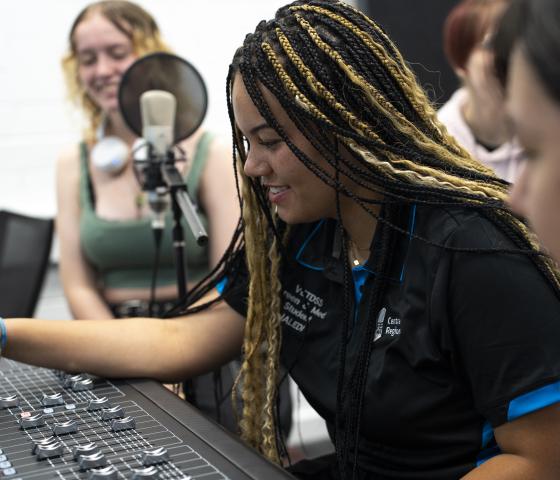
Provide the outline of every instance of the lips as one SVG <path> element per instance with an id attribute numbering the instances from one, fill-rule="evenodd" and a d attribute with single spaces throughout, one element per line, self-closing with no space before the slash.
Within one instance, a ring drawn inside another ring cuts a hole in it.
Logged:
<path id="1" fill-rule="evenodd" d="M 282 186 L 268 186 L 269 190 L 272 195 L 276 195 L 283 192 L 284 191 L 288 190 L 288 187 Z"/>
<path id="2" fill-rule="evenodd" d="M 287 192 L 291 189 L 290 188 L 286 186 L 269 186 L 271 185 L 267 186 L 268 190 L 268 197 L 270 202 L 273 203 L 277 204 L 282 201 L 283 198 L 286 192 Z"/>
<path id="3" fill-rule="evenodd" d="M 94 84 L 94 87 L 95 91 L 99 93 L 108 91 L 111 92 L 118 90 L 119 83 L 100 83 L 98 84 Z"/>

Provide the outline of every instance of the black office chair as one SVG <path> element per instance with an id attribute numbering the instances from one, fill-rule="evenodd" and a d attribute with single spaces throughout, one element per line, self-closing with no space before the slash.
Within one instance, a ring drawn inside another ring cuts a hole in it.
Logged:
<path id="1" fill-rule="evenodd" d="M 53 236 L 54 220 L 50 218 L 40 218 L 28 216 L 0 209 L 0 316 L 7 317 L 32 317 L 35 310 L 47 271 Z"/>

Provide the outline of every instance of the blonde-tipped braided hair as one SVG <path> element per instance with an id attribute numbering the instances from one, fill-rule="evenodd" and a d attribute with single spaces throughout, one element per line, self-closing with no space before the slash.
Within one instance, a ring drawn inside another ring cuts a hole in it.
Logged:
<path id="1" fill-rule="evenodd" d="M 70 101 L 83 110 L 88 120 L 88 124 L 84 133 L 86 140 L 94 140 L 95 132 L 101 121 L 102 113 L 98 105 L 93 102 L 84 89 L 80 82 L 78 72 L 79 68 L 74 35 L 77 28 L 83 21 L 95 14 L 102 15 L 131 40 L 135 54 L 139 57 L 157 51 L 169 51 L 168 47 L 161 38 L 159 28 L 156 22 L 148 12 L 139 6 L 126 0 L 102 0 L 90 4 L 81 11 L 74 21 L 69 34 L 69 47 L 61 62 L 67 89 L 67 94 Z"/>
<path id="2" fill-rule="evenodd" d="M 395 46 L 379 25 L 349 5 L 335 0 L 295 1 L 280 9 L 273 20 L 261 22 L 236 53 L 228 77 L 228 104 L 233 130 L 234 151 L 238 161 L 242 184 L 245 249 L 250 278 L 248 308 L 244 347 L 245 357 L 241 372 L 244 404 L 241 435 L 252 445 L 273 460 L 278 460 L 274 407 L 280 345 L 281 284 L 277 273 L 282 263 L 280 239 L 274 224 L 274 215 L 258 182 L 243 176 L 241 167 L 247 155 L 244 139 L 237 128 L 231 100 L 231 91 L 236 78 L 242 78 L 247 91 L 262 116 L 277 132 L 299 159 L 324 181 L 348 196 L 353 195 L 337 177 L 319 169 L 287 136 L 271 112 L 263 96 L 263 86 L 270 91 L 306 138 L 340 174 L 349 177 L 361 186 L 382 194 L 389 201 L 403 204 L 458 205 L 478 209 L 508 235 L 520 252 L 527 253 L 558 292 L 559 276 L 555 266 L 547 257 L 536 255 L 538 248 L 524 224 L 504 207 L 508 185 L 467 153 L 438 121 L 435 110 Z M 333 148 L 333 140 L 349 152 L 355 161 L 349 162 Z M 352 197 L 368 211 L 368 206 L 358 198 Z"/>

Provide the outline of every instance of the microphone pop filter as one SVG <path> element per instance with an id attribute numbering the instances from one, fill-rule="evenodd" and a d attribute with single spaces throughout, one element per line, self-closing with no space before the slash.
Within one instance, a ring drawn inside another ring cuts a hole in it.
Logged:
<path id="1" fill-rule="evenodd" d="M 152 90 L 162 90 L 170 93 L 176 98 L 176 111 L 173 138 L 175 144 L 191 135 L 201 124 L 206 114 L 208 98 L 205 84 L 201 76 L 192 64 L 177 56 L 166 52 L 156 52 L 140 58 L 131 65 L 123 75 L 119 88 L 118 98 L 120 110 L 126 123 L 137 136 L 143 136 L 143 126 L 140 99 L 143 93 Z"/>

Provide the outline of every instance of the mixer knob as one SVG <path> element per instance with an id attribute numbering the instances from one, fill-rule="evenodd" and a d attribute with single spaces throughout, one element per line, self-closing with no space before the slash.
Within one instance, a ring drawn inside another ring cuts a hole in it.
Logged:
<path id="1" fill-rule="evenodd" d="M 88 473 L 88 480 L 118 480 L 118 473 L 115 467 L 110 464 L 108 467 L 91 470 Z"/>
<path id="2" fill-rule="evenodd" d="M 45 424 L 45 420 L 42 413 L 37 414 L 28 416 L 29 417 L 22 417 L 19 421 L 21 429 L 26 429 L 41 426 Z"/>
<path id="3" fill-rule="evenodd" d="M 61 393 L 54 393 L 56 394 L 48 395 L 46 394 L 42 396 L 41 404 L 48 407 L 51 406 L 63 405 L 64 404 L 64 400 Z"/>
<path id="4" fill-rule="evenodd" d="M 72 388 L 74 383 L 78 381 L 82 380 L 86 378 L 81 375 L 69 375 L 64 378 L 63 385 L 64 388 Z"/>
<path id="5" fill-rule="evenodd" d="M 78 432 L 78 426 L 76 420 L 67 420 L 69 421 L 59 423 L 55 423 L 52 428 L 53 434 L 57 436 L 72 433 Z"/>
<path id="6" fill-rule="evenodd" d="M 38 460 L 60 456 L 63 454 L 63 445 L 59 442 L 54 442 L 50 444 L 38 445 L 36 449 L 36 455 Z"/>
<path id="7" fill-rule="evenodd" d="M 90 443 L 76 446 L 73 450 L 73 456 L 74 460 L 78 460 L 81 456 L 94 454 L 100 451 L 98 446 L 94 443 L 92 442 Z"/>
<path id="8" fill-rule="evenodd" d="M 19 406 L 19 398 L 15 395 L 10 395 L 12 396 L 0 397 L 0 409 L 10 408 Z"/>
<path id="9" fill-rule="evenodd" d="M 107 460 L 104 454 L 100 452 L 98 452 L 88 455 L 83 455 L 79 456 L 78 461 L 79 466 L 81 470 L 88 470 L 94 468 L 105 467 L 107 464 Z"/>
<path id="10" fill-rule="evenodd" d="M 133 470 L 133 474 L 131 478 L 133 480 L 151 479 L 155 479 L 159 478 L 158 471 L 156 467 L 152 466 L 141 469 L 135 469 Z"/>
<path id="11" fill-rule="evenodd" d="M 120 418 L 123 418 L 125 414 L 124 411 L 121 406 L 114 406 L 116 407 L 106 408 L 102 409 L 101 418 L 103 420 L 108 420 Z"/>
<path id="12" fill-rule="evenodd" d="M 145 466 L 149 466 L 157 464 L 162 463 L 168 462 L 170 458 L 167 450 L 165 447 L 161 447 L 154 450 L 146 450 L 142 452 L 142 464 Z"/>
<path id="13" fill-rule="evenodd" d="M 110 403 L 107 397 L 97 397 L 92 399 L 91 399 L 88 404 L 87 409 L 89 411 L 94 411 L 110 407 Z"/>
<path id="14" fill-rule="evenodd" d="M 71 387 L 73 391 L 77 392 L 81 391 L 92 390 L 94 385 L 93 382 L 94 381 L 90 378 L 83 378 L 72 383 Z"/>
<path id="15" fill-rule="evenodd" d="M 135 420 L 133 417 L 127 416 L 127 417 L 120 419 L 113 419 L 111 423 L 111 427 L 114 432 L 125 430 L 134 429 L 136 425 L 135 424 Z"/>

